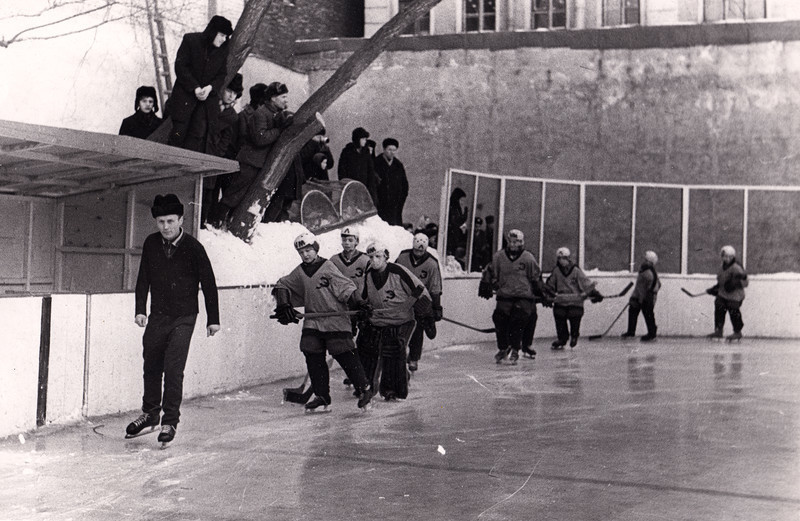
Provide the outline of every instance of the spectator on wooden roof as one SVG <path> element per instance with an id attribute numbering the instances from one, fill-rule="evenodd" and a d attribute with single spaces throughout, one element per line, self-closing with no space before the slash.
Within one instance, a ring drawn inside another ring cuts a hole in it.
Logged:
<path id="1" fill-rule="evenodd" d="M 155 114 L 159 109 L 155 88 L 151 86 L 140 86 L 136 91 L 135 105 L 135 110 L 134 114 L 124 119 L 119 130 L 119 135 L 131 136 L 142 139 L 146 139 L 152 132 L 156 130 L 163 120 Z"/>
<path id="2" fill-rule="evenodd" d="M 221 16 L 213 16 L 203 32 L 185 34 L 175 60 L 176 81 L 167 108 L 172 119 L 173 127 L 168 142 L 171 145 L 200 152 L 211 152 L 211 139 L 218 132 L 219 108 L 219 98 L 227 72 L 228 38 L 233 32 L 232 22 Z"/>
<path id="3" fill-rule="evenodd" d="M 409 190 L 409 185 L 404 165 L 395 155 L 400 144 L 395 138 L 387 138 L 382 141 L 383 152 L 375 160 L 375 170 L 380 181 L 377 188 L 378 202 L 378 214 L 385 221 L 391 225 L 401 226 L 403 222 L 402 214 Z"/>
<path id="4" fill-rule="evenodd" d="M 358 127 L 352 131 L 352 141 L 345 146 L 340 155 L 338 170 L 338 176 L 340 180 L 347 179 L 352 179 L 360 182 L 366 186 L 376 207 L 378 207 L 377 192 L 378 179 L 375 169 L 372 154 L 367 146 L 367 141 L 369 134 L 364 128 Z"/>

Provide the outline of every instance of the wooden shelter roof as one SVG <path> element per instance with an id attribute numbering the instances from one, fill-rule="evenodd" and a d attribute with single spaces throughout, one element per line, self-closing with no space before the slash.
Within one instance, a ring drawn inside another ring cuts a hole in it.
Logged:
<path id="1" fill-rule="evenodd" d="M 0 120 L 0 193 L 54 198 L 174 177 L 214 175 L 238 171 L 238 162 L 131 137 Z"/>

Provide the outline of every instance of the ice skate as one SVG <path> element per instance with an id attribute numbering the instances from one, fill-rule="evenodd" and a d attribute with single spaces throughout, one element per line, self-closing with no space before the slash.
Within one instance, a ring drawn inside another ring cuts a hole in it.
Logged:
<path id="1" fill-rule="evenodd" d="M 505 350 L 500 350 L 496 353 L 495 358 L 495 360 L 497 364 L 501 364 L 503 360 L 507 357 L 509 353 L 509 349 L 503 349 Z"/>
<path id="2" fill-rule="evenodd" d="M 537 353 L 536 352 L 531 346 L 528 346 L 521 349 L 523 357 L 527 357 L 531 359 L 535 358 Z"/>
<path id="3" fill-rule="evenodd" d="M 571 348 L 573 348 L 577 345 L 578 341 L 578 336 L 573 336 L 575 337 L 571 337 L 570 342 L 569 344 Z"/>
<path id="4" fill-rule="evenodd" d="M 343 385 L 345 385 L 348 389 L 350 388 L 352 384 L 349 378 L 344 378 L 343 381 Z"/>
<path id="5" fill-rule="evenodd" d="M 551 349 L 554 350 L 563 350 L 565 344 L 560 342 L 558 339 L 551 344 Z"/>
<path id="6" fill-rule="evenodd" d="M 519 357 L 519 351 L 515 349 L 513 349 L 510 354 L 509 356 L 509 360 L 512 366 L 513 365 L 517 365 Z"/>
<path id="7" fill-rule="evenodd" d="M 709 334 L 705 337 L 712 340 L 717 339 L 722 339 L 723 337 L 722 329 L 715 329 L 713 333 Z"/>
<path id="8" fill-rule="evenodd" d="M 384 400 L 387 401 L 396 401 L 398 400 L 398 396 L 396 392 L 391 390 L 386 392 L 383 396 Z"/>
<path id="9" fill-rule="evenodd" d="M 330 407 L 331 401 L 329 398 L 327 399 L 317 396 L 316 395 L 314 399 L 305 404 L 305 413 L 324 413 L 332 411 Z"/>
<path id="10" fill-rule="evenodd" d="M 135 420 L 127 426 L 125 438 L 128 439 L 149 434 L 155 431 L 156 427 L 159 425 L 160 419 L 158 414 L 153 414 L 143 413 Z"/>
<path id="11" fill-rule="evenodd" d="M 625 333 L 621 334 L 621 338 L 630 338 L 635 337 L 635 333 L 634 333 L 627 331 Z"/>
<path id="12" fill-rule="evenodd" d="M 418 362 L 415 360 L 409 360 L 408 363 L 408 370 L 412 372 L 413 372 L 417 371 L 418 367 Z"/>
<path id="13" fill-rule="evenodd" d="M 358 408 L 365 411 L 367 407 L 371 401 L 374 396 L 374 392 L 371 388 L 367 388 L 360 394 L 359 399 L 357 403 Z"/>
<path id="14" fill-rule="evenodd" d="M 174 439 L 176 432 L 176 427 L 171 425 L 162 425 L 161 430 L 158 436 L 158 442 L 162 443 L 161 448 L 166 448 L 170 442 Z"/>
<path id="15" fill-rule="evenodd" d="M 726 337 L 726 342 L 731 343 L 734 341 L 740 342 L 741 338 L 742 340 L 742 335 L 740 331 L 735 331 L 730 335 Z"/>
<path id="16" fill-rule="evenodd" d="M 657 335 L 653 334 L 647 334 L 643 336 L 642 336 L 640 340 L 642 342 L 646 342 L 644 343 L 655 341 Z"/>

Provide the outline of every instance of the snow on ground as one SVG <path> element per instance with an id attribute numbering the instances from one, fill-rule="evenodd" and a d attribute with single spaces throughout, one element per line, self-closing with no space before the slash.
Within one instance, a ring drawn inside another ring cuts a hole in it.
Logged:
<path id="1" fill-rule="evenodd" d="M 201 229 L 198 238 L 205 248 L 211 261 L 215 273 L 218 286 L 239 286 L 272 284 L 299 264 L 300 258 L 293 246 L 294 239 L 300 234 L 309 231 L 299 223 L 286 222 L 282 223 L 260 223 L 250 244 L 245 243 L 231 234 L 215 229 Z M 394 260 L 401 250 L 411 248 L 414 236 L 399 226 L 391 226 L 376 215 L 355 226 L 360 232 L 359 250 L 364 251 L 369 243 L 378 239 L 389 249 L 390 259 Z M 336 229 L 319 235 L 320 255 L 326 258 L 330 258 L 341 251 L 340 230 Z M 432 254 L 436 255 L 435 250 L 429 249 Z"/>

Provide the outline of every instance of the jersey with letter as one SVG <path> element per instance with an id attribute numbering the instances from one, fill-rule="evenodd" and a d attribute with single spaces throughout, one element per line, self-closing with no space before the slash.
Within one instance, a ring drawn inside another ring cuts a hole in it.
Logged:
<path id="1" fill-rule="evenodd" d="M 330 259 L 333 264 L 338 268 L 343 275 L 350 278 L 356 285 L 359 296 L 363 289 L 364 277 L 369 261 L 369 256 L 357 250 L 352 258 L 348 261 L 341 252 Z"/>
<path id="2" fill-rule="evenodd" d="M 438 262 L 434 256 L 427 252 L 420 258 L 414 257 L 412 248 L 402 251 L 398 256 L 395 262 L 400 265 L 405 267 L 419 278 L 431 295 L 438 295 L 442 293 L 442 280 Z"/>

